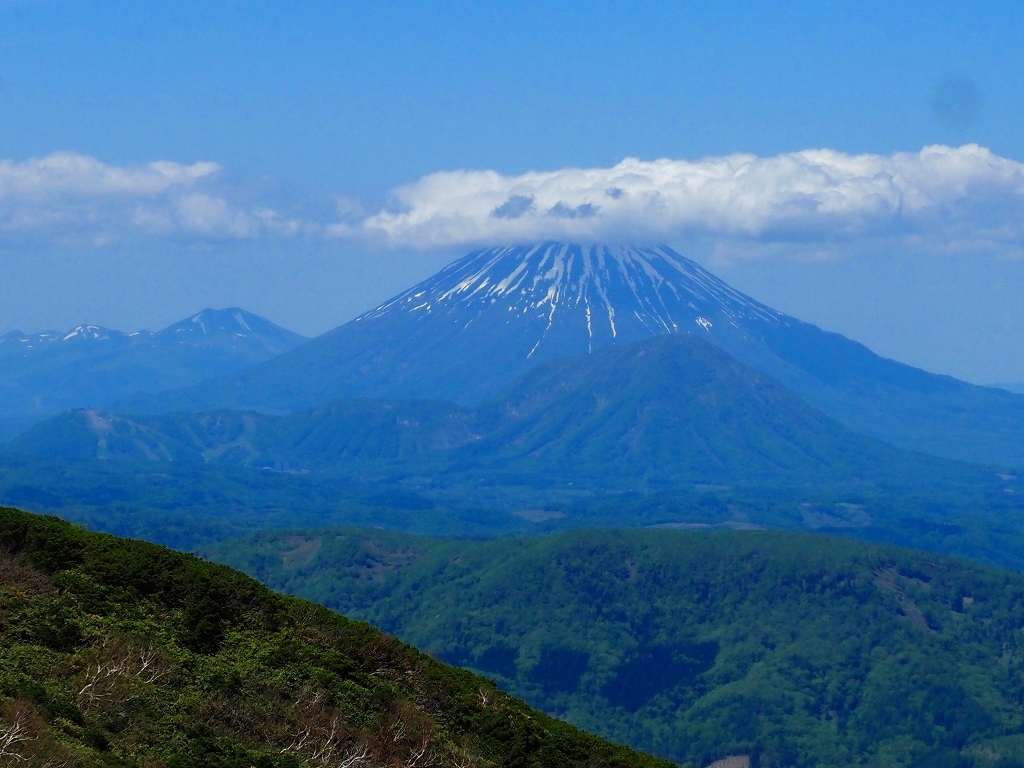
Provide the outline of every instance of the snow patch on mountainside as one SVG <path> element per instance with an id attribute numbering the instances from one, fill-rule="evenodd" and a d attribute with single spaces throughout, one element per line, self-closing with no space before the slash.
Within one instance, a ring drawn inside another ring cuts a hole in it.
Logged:
<path id="1" fill-rule="evenodd" d="M 141 336 L 146 337 L 154 336 L 151 332 L 143 331 L 128 333 L 93 325 L 79 325 L 67 331 L 48 331 L 32 334 L 26 334 L 19 331 L 12 331 L 0 337 L 0 351 L 6 347 L 15 346 L 22 350 L 34 349 L 40 346 L 49 345 L 65 342 L 71 343 L 89 341 L 122 341 Z"/>
<path id="2" fill-rule="evenodd" d="M 502 247 L 476 251 L 446 267 L 435 276 L 358 318 L 356 322 L 368 322 L 395 313 L 420 314 L 459 313 L 462 326 L 467 327 L 482 313 L 499 304 L 504 310 L 509 324 L 524 316 L 537 316 L 545 322 L 544 332 L 549 331 L 561 313 L 583 311 L 590 340 L 599 334 L 618 340 L 622 316 L 629 316 L 651 335 L 678 333 L 694 323 L 709 332 L 714 322 L 703 315 L 714 314 L 736 323 L 749 319 L 776 324 L 785 316 L 738 292 L 691 260 L 666 247 L 548 244 Z M 533 349 L 541 343 L 543 332 Z"/>

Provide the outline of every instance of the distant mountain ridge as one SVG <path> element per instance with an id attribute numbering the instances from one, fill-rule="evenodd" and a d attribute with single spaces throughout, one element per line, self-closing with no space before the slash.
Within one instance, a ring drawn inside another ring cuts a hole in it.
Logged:
<path id="1" fill-rule="evenodd" d="M 383 462 L 406 474 L 443 477 L 474 477 L 491 484 L 541 483 L 599 488 L 676 488 L 685 483 L 791 483 L 892 479 L 915 483 L 958 471 L 955 463 L 913 454 L 857 434 L 815 410 L 775 380 L 743 364 L 699 337 L 675 335 L 601 349 L 590 355 L 554 359 L 534 368 L 482 406 L 472 408 L 436 401 L 339 400 L 310 410 L 279 416 L 237 411 L 127 416 L 89 410 L 69 412 L 26 431 L 8 446 L 12 452 L 69 460 L 110 459 L 271 466 L 286 462 L 294 469 L 352 468 L 362 462 Z"/>
<path id="2" fill-rule="evenodd" d="M 0 336 L 0 358 L 13 357 L 26 357 L 47 345 L 57 346 L 70 343 L 105 342 L 138 343 L 154 338 L 166 343 L 172 340 L 184 343 L 186 339 L 204 338 L 222 343 L 229 338 L 236 344 L 243 343 L 243 339 L 256 338 L 263 339 L 271 351 L 278 354 L 292 347 L 295 340 L 306 338 L 286 330 L 259 316 L 236 307 L 218 310 L 207 309 L 156 332 L 145 330 L 126 332 L 95 325 L 80 325 L 63 332 L 53 330 L 30 334 L 15 330 Z"/>
<path id="3" fill-rule="evenodd" d="M 131 398 L 117 405 L 120 410 L 136 413 L 229 408 L 298 411 L 340 398 L 441 399 L 469 405 L 480 403 L 542 361 L 570 354 L 585 354 L 605 346 L 668 334 L 698 335 L 718 345 L 743 362 L 782 381 L 806 401 L 852 429 L 905 448 L 965 460 L 1024 467 L 1024 397 L 1003 390 L 972 385 L 880 357 L 862 345 L 769 308 L 729 286 L 696 263 L 668 248 L 545 243 L 474 251 L 381 306 L 277 358 L 229 376 L 181 390 Z"/>
<path id="4" fill-rule="evenodd" d="M 48 331 L 32 334 L 26 334 L 17 330 L 12 331 L 0 337 L 0 354 L 15 354 L 19 351 L 33 350 L 41 345 L 73 341 L 107 341 L 113 339 L 128 339 L 136 336 L 151 337 L 153 332 L 145 331 L 139 331 L 131 333 L 125 333 L 100 326 L 88 325 L 80 325 L 65 332 L 53 331 Z"/>
<path id="5" fill-rule="evenodd" d="M 142 391 L 154 392 L 193 384 L 203 380 L 228 374 L 285 352 L 304 342 L 305 338 L 237 307 L 219 310 L 207 309 L 159 331 L 123 332 L 93 325 L 81 325 L 64 332 L 48 331 L 29 335 L 15 330 L 0 337 L 0 419 L 13 424 L 40 419 L 69 408 L 107 405 Z"/>

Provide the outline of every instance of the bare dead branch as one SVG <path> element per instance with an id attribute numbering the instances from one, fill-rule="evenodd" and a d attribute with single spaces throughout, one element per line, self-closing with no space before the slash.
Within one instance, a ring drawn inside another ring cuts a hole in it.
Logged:
<path id="1" fill-rule="evenodd" d="M 97 653 L 99 660 L 89 663 L 85 670 L 82 687 L 77 693 L 91 705 L 98 705 L 115 700 L 118 683 L 125 678 L 133 678 L 145 684 L 152 684 L 169 675 L 170 671 L 157 652 L 150 648 L 138 649 L 110 639 L 103 641 Z"/>
<path id="2" fill-rule="evenodd" d="M 21 752 L 19 746 L 35 740 L 39 737 L 32 736 L 27 723 L 27 715 L 23 712 L 15 712 L 12 724 L 6 727 L 0 726 L 0 758 L 5 758 L 12 764 L 26 761 L 27 759 Z"/>
<path id="3" fill-rule="evenodd" d="M 290 744 L 281 750 L 282 754 L 290 753 L 302 755 L 313 768 L 355 768 L 372 760 L 372 752 L 364 742 L 358 740 L 340 715 L 326 707 L 326 695 L 322 692 L 304 694 L 296 703 L 299 714 L 299 727 Z"/>

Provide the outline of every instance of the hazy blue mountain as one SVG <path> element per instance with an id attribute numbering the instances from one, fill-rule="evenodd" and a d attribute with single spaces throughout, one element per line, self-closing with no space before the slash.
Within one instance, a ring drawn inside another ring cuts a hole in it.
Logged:
<path id="1" fill-rule="evenodd" d="M 549 244 L 540 246 L 494 249 L 472 253 L 374 310 L 326 334 L 278 361 L 205 386 L 136 401 L 139 408 L 154 412 L 178 409 L 198 410 L 216 407 L 264 407 L 297 410 L 341 397 L 428 398 L 471 404 L 481 403 L 539 362 L 557 357 L 584 354 L 616 342 L 628 342 L 705 326 L 724 312 L 737 318 L 759 317 L 772 322 L 778 315 L 736 292 L 693 263 L 665 249 L 595 248 Z"/>
<path id="2" fill-rule="evenodd" d="M 667 248 L 640 248 L 549 244 L 495 248 L 473 252 L 377 308 L 289 353 L 231 376 L 178 391 L 126 401 L 123 409 L 139 412 L 228 408 L 300 410 L 339 398 L 427 398 L 479 404 L 542 361 L 663 334 L 696 334 L 718 345 L 746 363 L 781 380 L 811 404 L 855 430 L 903 447 L 950 457 L 1013 466 L 1024 464 L 1024 397 L 1003 390 L 972 385 L 879 357 L 862 345 L 776 311 L 740 293 L 692 261 Z"/>
<path id="3" fill-rule="evenodd" d="M 546 476 L 589 486 L 674 487 L 687 483 L 761 484 L 892 478 L 896 467 L 909 484 L 933 477 L 940 466 L 953 473 L 952 463 L 904 451 L 855 433 L 811 407 L 778 381 L 744 364 L 697 336 L 663 336 L 632 344 L 610 346 L 588 355 L 560 358 L 540 364 L 488 403 L 500 416 L 494 430 L 460 450 L 460 461 L 501 473 Z"/>
<path id="4" fill-rule="evenodd" d="M 94 410 L 70 411 L 25 431 L 0 453 L 0 501 L 55 513 L 99 529 L 186 547 L 260 528 L 296 525 L 357 524 L 436 534 L 487 536 L 594 526 L 679 525 L 831 530 L 859 537 L 901 543 L 1024 569 L 1024 488 L 1013 472 L 910 452 L 855 433 L 815 410 L 782 385 L 696 336 L 664 336 L 545 362 L 475 409 L 437 401 L 340 400 L 302 412 L 280 415 L 238 411 L 125 416 Z"/>
<path id="5" fill-rule="evenodd" d="M 351 460 L 402 460 L 464 445 L 478 436 L 476 412 L 446 403 L 423 401 L 339 400 L 311 410 L 283 416 L 228 410 L 193 414 L 177 412 L 148 416 L 128 416 L 89 409 L 68 411 L 32 427 L 6 445 L 9 452 L 66 460 L 172 461 L 229 465 L 271 465 L 285 460 L 297 468 L 337 466 Z"/>
<path id="6" fill-rule="evenodd" d="M 893 479 L 910 486 L 952 473 L 979 472 L 974 468 L 905 451 L 855 433 L 812 408 L 776 380 L 745 365 L 698 337 L 677 335 L 606 347 L 588 355 L 557 358 L 534 368 L 482 406 L 470 408 L 434 401 L 345 400 L 284 416 L 235 411 L 126 416 L 90 410 L 71 411 L 34 427 L 9 443 L 12 452 L 72 460 L 106 459 L 183 461 L 264 466 L 285 462 L 295 469 L 351 466 L 355 462 L 384 461 L 419 476 L 472 477 L 491 484 L 572 484 L 593 488 L 670 488 L 692 483 L 767 484 Z"/>
<path id="7" fill-rule="evenodd" d="M 219 310 L 208 309 L 155 333 L 146 331 L 127 333 L 96 326 L 79 326 L 69 331 L 28 334 L 15 331 L 0 337 L 0 422 L 6 422 L 9 433 L 48 415 L 72 408 L 107 405 L 138 392 L 153 392 L 185 386 L 233 372 L 275 356 L 300 344 L 305 338 L 244 310 L 232 308 Z"/>

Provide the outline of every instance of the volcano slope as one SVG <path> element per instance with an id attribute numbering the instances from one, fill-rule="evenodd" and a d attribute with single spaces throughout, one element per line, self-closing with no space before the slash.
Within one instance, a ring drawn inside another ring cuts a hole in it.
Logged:
<path id="1" fill-rule="evenodd" d="M 482 536 L 595 525 L 638 526 L 673 523 L 829 529 L 1023 569 L 1024 505 L 1020 480 L 1007 472 L 908 452 L 856 434 L 806 405 L 785 387 L 697 337 L 665 336 L 541 364 L 483 407 L 471 408 L 430 401 L 339 401 L 284 417 L 231 411 L 134 417 L 83 411 L 66 414 L 24 433 L 0 459 L 0 501 L 52 512 L 106 530 L 187 548 L 261 527 L 325 525 L 375 525 L 430 534 Z"/>
<path id="2" fill-rule="evenodd" d="M 778 312 L 735 290 L 703 268 L 669 248 L 547 243 L 474 251 L 377 308 L 273 360 L 226 377 L 181 390 L 122 401 L 114 410 L 133 413 L 216 410 L 222 408 L 291 411 L 307 409 L 339 398 L 434 399 L 476 406 L 539 363 L 561 356 L 585 354 L 604 347 L 669 334 L 697 334 L 759 370 L 781 380 L 807 402 L 851 428 L 905 448 L 958 459 L 1016 467 L 1024 463 L 1024 396 L 936 375 L 875 355 L 863 345 Z"/>
<path id="3" fill-rule="evenodd" d="M 431 654 L 485 674 L 528 702 L 596 733 L 674 759 L 703 765 L 730 755 L 746 755 L 758 766 L 954 766 L 961 768 L 1020 765 L 1024 754 L 1024 575 L 916 551 L 820 535 L 771 532 L 700 532 L 669 530 L 585 530 L 540 537 L 481 542 L 434 539 L 362 529 L 265 532 L 211 548 L 207 554 L 251 574 L 268 584 L 373 622 Z"/>
<path id="4" fill-rule="evenodd" d="M 569 482 L 590 488 L 645 489 L 678 488 L 685 484 L 797 485 L 856 481 L 923 484 L 961 472 L 976 473 L 976 468 L 901 450 L 854 433 L 806 404 L 781 383 L 745 365 L 698 337 L 663 336 L 632 344 L 611 346 L 589 355 L 554 359 L 528 372 L 485 407 L 480 421 L 496 427 L 459 450 L 451 472 L 462 470 L 493 482 L 503 474 Z"/>
<path id="5" fill-rule="evenodd" d="M 8 446 L 12 452 L 69 460 L 109 459 L 175 461 L 272 466 L 288 462 L 290 469 L 336 469 L 433 478 L 439 484 L 474 482 L 494 486 L 528 484 L 535 487 L 573 485 L 593 489 L 630 490 L 673 489 L 688 484 L 802 485 L 841 482 L 882 482 L 912 487 L 961 476 L 975 480 L 995 478 L 993 471 L 908 452 L 857 434 L 816 411 L 775 380 L 743 364 L 699 337 L 663 336 L 631 344 L 608 347 L 584 356 L 558 358 L 538 366 L 478 409 L 431 401 L 339 401 L 284 417 L 228 411 L 200 414 L 176 413 L 145 417 L 111 415 L 90 411 L 71 412 L 26 432 Z"/>
<path id="6" fill-rule="evenodd" d="M 303 601 L 274 594 L 238 572 L 155 546 L 87 532 L 57 520 L 0 507 L 0 766 L 166 766 L 170 768 L 293 768 L 471 766 L 597 766 L 668 768 L 666 763 L 608 743 L 530 709 L 484 679 L 437 662 L 363 624 Z"/>

